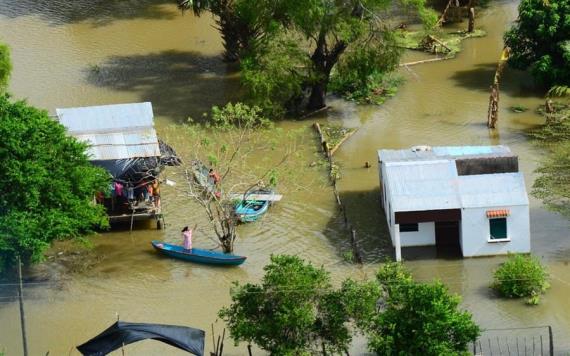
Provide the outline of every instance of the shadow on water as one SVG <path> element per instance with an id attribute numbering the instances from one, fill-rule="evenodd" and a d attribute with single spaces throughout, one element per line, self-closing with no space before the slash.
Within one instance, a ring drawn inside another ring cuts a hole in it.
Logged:
<path id="1" fill-rule="evenodd" d="M 86 79 L 90 84 L 100 87 L 121 91 L 138 93 L 142 101 L 149 101 L 153 103 L 154 110 L 157 115 L 166 116 L 179 122 L 190 116 L 194 119 L 198 119 L 214 105 L 219 105 L 231 100 L 237 96 L 239 89 L 239 78 L 233 71 L 231 65 L 225 64 L 219 56 L 205 56 L 196 52 L 171 50 L 162 52 L 140 55 L 112 57 L 100 64 L 86 69 Z"/>
<path id="2" fill-rule="evenodd" d="M 356 230 L 356 238 L 364 263 L 373 263 L 382 262 L 388 259 L 393 259 L 394 254 L 390 239 L 386 222 L 379 204 L 379 190 L 375 189 L 370 191 L 340 191 L 340 198 L 344 206 L 349 225 Z M 353 251 L 351 241 L 351 232 L 349 227 L 345 224 L 343 213 L 339 210 L 329 222 L 327 226 L 327 230 L 333 230 L 338 232 L 330 240 L 337 249 L 342 258 L 344 254 Z"/>
<path id="3" fill-rule="evenodd" d="M 457 70 L 449 77 L 459 85 L 468 89 L 477 90 L 481 92 L 489 93 L 490 86 L 493 82 L 494 77 L 497 67 L 497 63 L 483 63 L 474 65 L 474 67 L 466 70 Z M 525 98 L 533 98 L 543 90 L 533 83 L 533 79 L 529 73 L 505 67 L 500 80 L 500 90 L 512 97 Z"/>
<path id="4" fill-rule="evenodd" d="M 395 259 L 395 252 L 391 242 L 387 222 L 379 200 L 380 192 L 378 188 L 368 191 L 340 191 L 340 198 L 346 210 L 349 224 L 357 231 L 357 240 L 364 263 L 376 263 Z M 462 259 L 461 251 L 459 246 L 427 246 L 423 247 L 410 247 L 402 248 L 402 258 L 407 261 L 422 260 L 432 260 L 436 259 L 453 261 Z M 339 211 L 329 223 L 327 228 L 338 232 L 330 240 L 337 248 L 341 256 L 352 250 L 350 229 L 345 226 L 343 213 Z"/>
<path id="5" fill-rule="evenodd" d="M 61 25 L 86 21 L 96 27 L 107 25 L 117 20 L 140 19 L 171 19 L 178 15 L 162 6 L 175 4 L 172 0 L 75 0 L 71 1 L 67 0 L 0 0 L 0 14 L 9 18 L 16 18 L 24 16 L 39 16 L 52 25 Z"/>

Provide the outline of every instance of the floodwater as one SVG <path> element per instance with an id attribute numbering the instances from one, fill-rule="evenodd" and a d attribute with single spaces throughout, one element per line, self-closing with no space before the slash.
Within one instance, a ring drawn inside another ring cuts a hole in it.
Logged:
<path id="1" fill-rule="evenodd" d="M 348 277 L 371 278 L 379 263 L 392 253 L 378 201 L 377 168 L 363 169 L 364 161 L 375 162 L 378 148 L 403 148 L 415 145 L 505 144 L 518 154 L 529 190 L 534 178 L 533 171 L 544 153 L 529 142 L 524 132 L 543 121 L 531 110 L 543 101 L 528 75 L 508 69 L 502 79 L 499 130 L 491 135 L 485 126 L 489 87 L 502 46 L 501 34 L 517 16 L 515 1 L 498 1 L 478 16 L 478 24 L 488 32 L 488 37 L 466 41 L 457 59 L 415 66 L 400 70 L 406 81 L 395 98 L 380 106 L 358 106 L 336 99 L 321 120 L 360 128 L 335 155 L 342 167 L 341 194 L 356 230 L 367 264 L 360 268 L 344 262 L 342 254 L 350 249 L 349 238 L 339 218 L 331 192 L 318 168 L 306 173 L 300 189 L 292 189 L 262 222 L 241 227 L 235 253 L 247 255 L 249 260 L 239 268 L 225 269 L 183 263 L 157 256 L 150 248 L 151 239 L 179 242 L 179 227 L 197 222 L 201 225 L 195 237 L 195 246 L 212 247 L 204 217 L 194 205 L 167 186 L 162 190 L 167 229 L 159 231 L 140 223 L 131 235 L 127 230 L 111 231 L 92 238 L 93 248 L 82 267 L 69 270 L 54 261 L 30 271 L 25 290 L 26 323 L 30 354 L 77 355 L 73 347 L 87 340 L 119 318 L 123 320 L 188 325 L 207 330 L 207 350 L 211 349 L 210 325 L 214 322 L 217 334 L 224 325 L 215 319 L 218 310 L 230 301 L 229 291 L 232 281 L 258 281 L 271 254 L 292 253 L 330 269 L 334 283 Z M 199 116 L 211 106 L 234 99 L 240 89 L 236 72 L 220 60 L 221 44 L 210 18 L 182 14 L 167 0 L 120 1 L 0 0 L 0 39 L 12 47 L 14 70 L 10 89 L 13 94 L 53 113 L 56 107 L 61 107 L 144 101 L 152 101 L 159 135 L 171 124 Z M 418 280 L 440 279 L 463 297 L 463 305 L 484 329 L 552 325 L 557 351 L 570 351 L 570 242 L 567 220 L 545 210 L 539 201 L 531 199 L 532 252 L 547 264 L 552 274 L 551 288 L 537 307 L 528 307 L 521 301 L 498 300 L 488 289 L 492 272 L 504 258 L 436 259 L 432 250 L 403 251 Z M 0 285 L 0 349 L 11 355 L 21 354 L 18 306 L 12 297 L 15 292 L 12 285 Z M 126 347 L 126 354 L 182 354 L 151 340 Z M 229 340 L 224 349 L 229 356 L 246 354 L 245 345 L 234 346 Z M 509 112 L 508 106 L 522 105 L 532 109 L 520 115 Z M 285 129 L 309 126 L 310 121 L 280 123 Z M 352 347 L 354 355 L 365 351 L 365 343 L 359 338 Z M 318 158 L 310 151 L 300 158 L 307 165 Z M 193 144 L 186 142 L 169 142 L 176 148 Z M 68 244 L 58 244 L 53 253 L 68 248 Z M 311 149 L 310 130 L 306 131 L 307 148 Z M 166 174 L 176 181 L 173 171 Z M 407 54 L 414 59 L 423 55 Z"/>

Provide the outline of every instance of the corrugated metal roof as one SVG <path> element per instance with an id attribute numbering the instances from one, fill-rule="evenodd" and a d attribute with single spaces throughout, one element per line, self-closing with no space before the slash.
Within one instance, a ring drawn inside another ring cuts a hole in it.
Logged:
<path id="1" fill-rule="evenodd" d="M 400 163 L 387 163 L 386 168 L 387 176 L 386 183 L 390 193 L 393 211 L 419 211 L 443 209 L 456 209 L 461 207 L 457 189 L 457 181 L 458 177 L 456 167 L 454 162 L 449 160 L 439 160 L 437 161 L 410 162 Z"/>
<path id="2" fill-rule="evenodd" d="M 528 200 L 522 172 L 458 176 L 454 160 L 438 160 L 436 161 L 404 162 L 396 162 L 386 163 L 386 178 L 384 182 L 391 195 L 392 211 L 425 211 L 430 210 L 487 207 L 499 207 L 521 205 L 528 205 Z"/>
<path id="3" fill-rule="evenodd" d="M 485 207 L 497 207 L 521 205 L 529 205 L 523 174 L 519 172 L 516 173 L 509 173 L 489 174 L 461 176 L 459 180 L 459 193 L 462 207 L 466 208 Z"/>
<path id="4" fill-rule="evenodd" d="M 427 151 L 418 151 L 414 152 L 411 148 L 398 150 L 379 150 L 378 155 L 379 161 L 385 162 L 406 161 L 416 161 L 431 160 L 443 158 L 485 157 L 504 156 L 509 156 L 513 155 L 509 148 L 507 146 L 499 145 L 494 146 L 443 146 L 431 147 L 431 150 Z"/>
<path id="5" fill-rule="evenodd" d="M 56 109 L 58 119 L 67 129 L 69 133 L 82 141 L 91 144 L 88 152 L 92 160 L 108 160 L 143 157 L 151 157 L 160 156 L 160 150 L 157 135 L 154 128 L 152 106 L 150 102 L 138 103 L 60 109 Z"/>

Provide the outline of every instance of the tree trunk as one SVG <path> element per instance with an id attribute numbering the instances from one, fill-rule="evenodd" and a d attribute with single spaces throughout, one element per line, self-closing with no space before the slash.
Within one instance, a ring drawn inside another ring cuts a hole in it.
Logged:
<path id="1" fill-rule="evenodd" d="M 310 97 L 306 108 L 310 111 L 318 110 L 326 106 L 325 100 L 330 74 L 334 65 L 338 62 L 339 56 L 343 53 L 347 46 L 344 42 L 340 41 L 335 44 L 330 51 L 326 49 L 331 47 L 327 46 L 325 33 L 323 31 L 319 36 L 314 53 L 311 57 L 313 68 L 319 80 L 313 84 L 312 84 Z"/>
<path id="2" fill-rule="evenodd" d="M 468 28 L 468 32 L 471 33 L 474 31 L 475 21 L 475 12 L 474 8 L 469 8 L 469 15 Z"/>
<path id="3" fill-rule="evenodd" d="M 307 105 L 307 109 L 310 111 L 318 110 L 326 106 L 325 98 L 326 94 L 326 83 L 322 80 L 312 86 L 308 104 Z"/>

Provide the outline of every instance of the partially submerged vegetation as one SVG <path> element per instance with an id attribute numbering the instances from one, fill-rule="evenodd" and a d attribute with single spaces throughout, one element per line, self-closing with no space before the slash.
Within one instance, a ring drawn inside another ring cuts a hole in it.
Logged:
<path id="1" fill-rule="evenodd" d="M 536 170 L 539 175 L 533 185 L 532 194 L 542 200 L 549 209 L 570 217 L 570 91 L 567 86 L 557 86 L 550 89 L 545 105 L 538 110 L 545 118 L 545 124 L 539 128 L 531 132 L 531 136 L 535 139 L 539 146 L 547 150 L 549 154 Z M 550 99 L 560 100 L 554 102 Z"/>
<path id="2" fill-rule="evenodd" d="M 354 128 L 346 128 L 341 125 L 329 124 L 321 124 L 321 129 L 325 139 L 329 147 L 331 154 L 334 154 L 341 144 L 349 138 L 357 130 Z"/>
<path id="3" fill-rule="evenodd" d="M 548 273 L 537 258 L 531 256 L 519 255 L 510 255 L 507 261 L 502 264 L 494 273 L 494 281 L 492 286 L 501 296 L 509 298 L 527 298 L 527 304 L 536 305 L 540 302 L 540 295 L 544 293 L 550 286 L 548 279 Z"/>
<path id="4" fill-rule="evenodd" d="M 441 54 L 447 58 L 454 58 L 461 50 L 461 45 L 463 40 L 470 38 L 482 37 L 486 35 L 485 31 L 480 29 L 476 29 L 472 32 L 462 31 L 439 31 L 436 33 L 427 33 L 424 31 L 418 31 L 398 30 L 396 33 L 396 43 L 400 46 L 407 49 L 417 50 L 433 54 Z"/>

